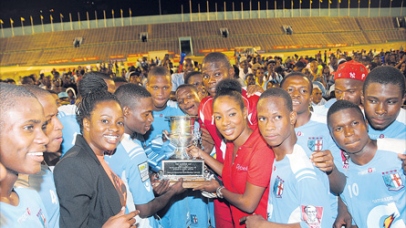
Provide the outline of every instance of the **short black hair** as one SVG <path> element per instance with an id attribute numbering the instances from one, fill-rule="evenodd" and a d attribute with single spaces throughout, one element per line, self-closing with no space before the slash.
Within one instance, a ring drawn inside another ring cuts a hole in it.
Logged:
<path id="1" fill-rule="evenodd" d="M 327 113 L 327 122 L 329 129 L 331 126 L 331 122 L 330 124 L 331 116 L 332 115 L 342 110 L 349 109 L 354 109 L 362 118 L 365 121 L 364 115 L 358 105 L 346 100 L 337 100 L 329 109 Z"/>
<path id="2" fill-rule="evenodd" d="M 202 62 L 202 65 L 208 63 L 218 62 L 222 62 L 229 70 L 231 66 L 228 58 L 225 54 L 218 52 L 212 52 L 205 56 Z"/>
<path id="3" fill-rule="evenodd" d="M 221 80 L 216 86 L 216 95 L 214 96 L 213 103 L 220 97 L 223 96 L 229 96 L 237 102 L 240 106 L 241 110 L 243 110 L 245 106 L 244 101 L 242 95 L 242 87 L 239 81 L 235 79 L 226 78 L 226 79 Z"/>
<path id="4" fill-rule="evenodd" d="M 51 95 L 50 91 L 47 90 L 35 85 L 31 85 L 27 84 L 25 85 L 21 85 L 24 87 L 29 91 L 34 94 L 35 97 L 40 98 L 38 97 L 43 97 L 47 95 Z"/>
<path id="5" fill-rule="evenodd" d="M 263 99 L 270 97 L 276 97 L 283 98 L 283 99 L 285 102 L 286 107 L 288 108 L 289 112 L 291 112 L 293 111 L 293 107 L 292 100 L 289 94 L 284 90 L 280 88 L 271 88 L 269 89 L 268 89 L 262 93 L 258 101 L 258 102 Z"/>
<path id="6" fill-rule="evenodd" d="M 118 82 L 122 82 L 126 83 L 128 81 L 123 77 L 116 77 L 113 79 L 115 83 Z"/>
<path id="7" fill-rule="evenodd" d="M 129 107 L 133 107 L 136 103 L 138 100 L 138 98 L 146 98 L 151 97 L 151 95 L 147 90 L 147 89 L 142 86 L 137 85 L 132 83 L 128 83 L 119 87 L 114 93 L 120 103 L 121 107 L 125 107 L 125 106 Z"/>
<path id="8" fill-rule="evenodd" d="M 377 83 L 385 85 L 390 84 L 391 84 L 395 85 L 399 87 L 401 92 L 402 92 L 402 96 L 406 93 L 405 86 L 405 79 L 403 74 L 396 68 L 392 66 L 381 66 L 374 68 L 367 76 L 363 86 L 364 95 L 366 90 L 371 83 Z"/>
<path id="9" fill-rule="evenodd" d="M 193 71 L 188 73 L 187 73 L 185 77 L 185 84 L 189 84 L 189 82 L 190 78 L 197 75 L 202 74 L 201 72 L 197 71 Z"/>
<path id="10" fill-rule="evenodd" d="M 198 92 L 196 87 L 194 85 L 190 84 L 183 84 L 181 85 L 177 88 L 176 93 L 177 94 L 179 90 L 185 88 L 189 88 L 196 92 L 196 93 Z"/>
<path id="11" fill-rule="evenodd" d="M 6 121 L 9 121 L 2 116 L 9 111 L 11 109 L 18 105 L 22 105 L 22 101 L 26 98 L 30 98 L 31 97 L 36 99 L 35 95 L 29 91 L 23 86 L 17 86 L 17 85 L 0 82 L 0 105 L 1 109 L 0 114 L 0 128 L 4 130 L 3 126 Z M 21 98 L 19 102 L 16 101 L 20 98 Z"/>
<path id="12" fill-rule="evenodd" d="M 285 82 L 288 78 L 296 76 L 300 76 L 307 79 L 309 83 L 310 94 L 312 93 L 313 89 L 313 85 L 312 81 L 311 81 L 305 76 L 306 75 L 300 72 L 293 72 L 284 77 L 282 81 L 280 83 L 280 87 L 282 87 Z"/>

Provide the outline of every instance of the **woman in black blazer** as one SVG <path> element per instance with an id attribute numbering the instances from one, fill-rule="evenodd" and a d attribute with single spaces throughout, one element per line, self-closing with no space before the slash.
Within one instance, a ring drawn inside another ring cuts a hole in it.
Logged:
<path id="1" fill-rule="evenodd" d="M 122 110 L 115 96 L 106 91 L 100 91 L 93 93 L 87 94 L 78 105 L 77 114 L 77 118 L 81 131 L 82 135 L 77 135 L 75 144 L 66 154 L 55 167 L 54 174 L 55 183 L 60 203 L 60 227 L 74 228 L 79 227 L 128 227 L 135 226 L 135 220 L 133 217 L 139 212 L 134 212 L 124 215 L 124 209 L 126 201 L 126 188 L 122 181 L 113 173 L 104 160 L 104 154 L 114 151 L 124 132 L 123 117 Z"/>

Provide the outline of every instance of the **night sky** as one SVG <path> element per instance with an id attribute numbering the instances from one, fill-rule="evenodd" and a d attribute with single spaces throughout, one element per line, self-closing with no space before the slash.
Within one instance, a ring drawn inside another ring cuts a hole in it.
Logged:
<path id="1" fill-rule="evenodd" d="M 72 18 L 74 21 L 78 20 L 78 11 L 82 20 L 86 19 L 86 11 L 89 12 L 90 19 L 95 19 L 95 10 L 98 18 L 103 18 L 103 10 L 106 10 L 106 15 L 108 18 L 112 17 L 111 9 L 115 10 L 115 17 L 120 17 L 120 9 L 123 9 L 123 13 L 124 17 L 128 17 L 130 7 L 133 16 L 159 15 L 159 1 L 161 1 L 161 10 L 162 14 L 180 14 L 183 3 L 184 13 L 189 13 L 189 0 L 0 0 L 0 17 L 4 22 L 3 27 L 10 27 L 10 18 L 12 18 L 17 26 L 20 24 L 20 17 L 24 17 L 27 24 L 31 15 L 35 24 L 40 24 L 40 15 L 44 16 L 44 23 L 49 23 L 51 13 L 55 21 L 60 22 L 60 13 L 65 17 L 64 21 L 68 20 L 68 14 L 72 12 Z M 224 11 L 223 5 L 225 1 L 227 11 L 232 11 L 232 2 L 234 2 L 236 12 L 241 10 L 241 3 L 243 1 L 244 9 L 248 11 L 250 0 L 209 0 L 209 8 L 210 12 L 215 12 L 215 2 L 217 2 L 217 11 Z M 206 0 L 192 0 L 192 4 L 193 12 L 198 12 L 198 4 L 200 3 L 201 12 L 206 12 Z M 392 7 L 400 7 L 402 0 L 392 0 Z M 348 0 L 341 0 L 340 8 L 348 8 Z M 309 8 L 309 3 L 311 0 L 302 0 L 302 8 Z M 358 0 L 350 0 L 350 6 L 354 8 L 358 7 Z M 380 0 L 371 0 L 371 7 L 378 7 Z M 381 0 L 381 7 L 389 7 L 389 0 Z M 257 11 L 258 0 L 252 0 L 252 9 Z M 312 8 L 319 8 L 319 0 L 313 0 L 312 3 Z M 360 0 L 361 7 L 368 7 L 368 0 Z M 336 8 L 339 0 L 331 0 L 331 8 Z M 291 0 L 285 0 L 285 8 L 291 9 Z M 265 9 L 267 0 L 259 0 L 262 9 Z M 268 0 L 269 9 L 274 9 L 274 0 Z M 321 7 L 328 8 L 328 0 L 322 0 Z M 278 8 L 282 8 L 284 0 L 276 0 Z M 293 0 L 294 4 L 294 8 L 299 8 L 299 0 Z"/>

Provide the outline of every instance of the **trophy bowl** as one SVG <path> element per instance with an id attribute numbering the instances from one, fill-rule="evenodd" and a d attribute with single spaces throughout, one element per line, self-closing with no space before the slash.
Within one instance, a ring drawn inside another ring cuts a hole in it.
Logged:
<path id="1" fill-rule="evenodd" d="M 166 138 L 176 147 L 175 154 L 175 159 L 180 159 L 185 160 L 190 158 L 186 151 L 186 148 L 192 145 L 195 145 L 197 140 L 196 135 L 194 132 L 194 126 L 196 118 L 195 116 L 171 116 L 167 118 L 169 118 L 170 124 L 170 131 L 169 135 L 164 133 L 165 138 Z"/>

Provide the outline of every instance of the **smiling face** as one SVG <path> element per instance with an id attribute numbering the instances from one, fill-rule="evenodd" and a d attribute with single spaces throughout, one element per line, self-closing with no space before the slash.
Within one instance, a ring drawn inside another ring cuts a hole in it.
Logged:
<path id="1" fill-rule="evenodd" d="M 247 120 L 247 112 L 245 107 L 242 111 L 238 102 L 230 96 L 220 96 L 214 101 L 213 106 L 213 114 L 216 126 L 218 130 L 223 136 L 226 140 L 231 141 L 237 141 L 247 127 L 248 129 Z"/>
<path id="2" fill-rule="evenodd" d="M 367 130 L 366 124 L 361 113 L 357 112 L 355 109 L 347 108 L 334 113 L 329 117 L 329 124 L 328 122 L 330 132 L 333 138 L 340 148 L 351 154 L 360 152 L 365 146 L 368 142 L 369 138 Z"/>
<path id="3" fill-rule="evenodd" d="M 166 104 L 170 97 L 171 90 L 172 84 L 170 78 L 170 76 L 150 76 L 149 78 L 148 76 L 148 81 L 146 86 L 147 90 L 151 93 L 153 101 L 154 109 L 154 110 L 158 111 L 159 110 L 163 110 L 166 106 Z"/>
<path id="4" fill-rule="evenodd" d="M 364 94 L 361 98 L 363 102 L 365 114 L 368 120 L 368 122 L 373 128 L 378 130 L 382 130 L 386 128 L 395 121 L 406 98 L 403 94 L 399 86 L 394 84 L 390 84 L 370 83 L 364 92 Z"/>
<path id="5" fill-rule="evenodd" d="M 181 110 L 190 116 L 197 116 L 198 114 L 198 110 L 200 102 L 200 99 L 196 91 L 189 87 L 183 87 L 179 89 L 178 89 L 176 93 L 176 98 L 179 106 Z"/>
<path id="6" fill-rule="evenodd" d="M 56 102 L 54 98 L 51 94 L 48 95 L 38 96 L 38 100 L 41 104 L 43 108 L 47 124 L 45 131 L 45 132 L 49 139 L 49 143 L 46 146 L 47 152 L 55 152 L 59 151 L 61 143 L 62 143 L 62 131 L 63 127 L 57 116 L 58 111 L 58 107 Z"/>
<path id="7" fill-rule="evenodd" d="M 293 106 L 293 110 L 299 115 L 303 114 L 304 113 L 309 112 L 309 107 L 311 100 L 311 93 L 310 89 L 311 89 L 310 83 L 311 83 L 307 77 L 299 76 L 301 75 L 297 75 L 295 76 L 291 76 L 288 78 L 286 78 L 281 87 L 284 90 L 288 92 L 292 99 Z"/>
<path id="8" fill-rule="evenodd" d="M 198 91 L 198 96 L 199 94 L 200 99 L 202 99 L 208 95 L 208 94 L 205 87 L 203 83 L 203 78 L 202 74 L 197 74 L 195 75 L 190 77 L 188 83 L 188 84 L 193 85 L 195 86 Z"/>
<path id="9" fill-rule="evenodd" d="M 37 99 L 24 97 L 25 98 L 16 98 L 17 104 L 8 110 L 2 110 L 2 118 L 3 125 L 1 129 L 0 140 L 0 161 L 7 169 L 9 173 L 15 173 L 34 174 L 39 172 L 41 168 L 41 163 L 43 160 L 43 154 L 46 150 L 46 144 L 50 141 L 44 132 L 45 126 L 45 118 L 42 106 L 40 104 Z"/>
<path id="10" fill-rule="evenodd" d="M 125 132 L 131 135 L 135 132 L 143 135 L 149 130 L 154 119 L 152 114 L 153 108 L 153 103 L 151 97 L 141 97 L 143 98 L 138 98 L 133 107 L 124 107 L 123 111 L 125 118 Z"/>
<path id="11" fill-rule="evenodd" d="M 93 151 L 98 155 L 103 155 L 105 151 L 113 151 L 117 146 L 124 132 L 124 119 L 122 110 L 120 106 L 117 102 L 112 100 L 102 101 L 96 104 L 89 118 L 83 118 L 83 136 Z"/>
<path id="12" fill-rule="evenodd" d="M 202 67 L 203 83 L 205 87 L 207 92 L 212 96 L 215 96 L 216 92 L 216 88 L 215 88 L 218 82 L 225 78 L 229 78 L 230 70 L 224 62 L 208 62 L 203 64 Z"/>
<path id="13" fill-rule="evenodd" d="M 284 98 L 278 97 L 268 97 L 260 100 L 257 105 L 258 126 L 261 134 L 269 146 L 273 147 L 278 147 L 282 145 L 294 132 L 294 125 L 296 121 L 296 114 L 294 111 L 290 112 L 286 106 Z"/>

